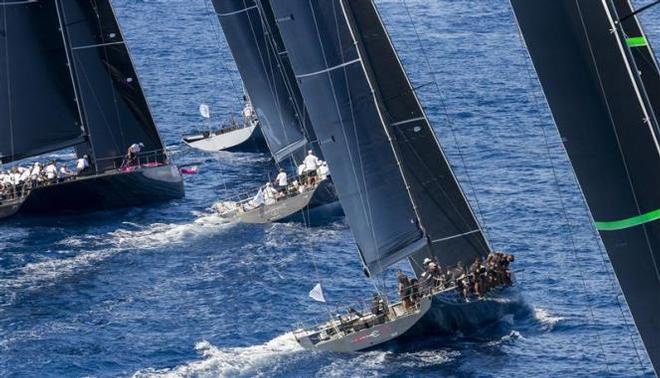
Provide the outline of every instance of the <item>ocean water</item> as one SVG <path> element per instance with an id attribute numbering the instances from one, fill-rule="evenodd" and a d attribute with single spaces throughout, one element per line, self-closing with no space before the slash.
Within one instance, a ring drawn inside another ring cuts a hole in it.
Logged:
<path id="1" fill-rule="evenodd" d="M 653 374 L 606 256 L 589 223 L 589 219 L 506 1 L 450 0 L 381 0 L 377 2 L 396 46 L 461 182 L 484 224 L 494 247 L 515 254 L 518 281 L 526 303 L 524 311 L 477 335 L 425 338 L 380 350 L 348 355 L 309 352 L 298 347 L 289 332 L 300 322 L 311 323 L 326 316 L 327 307 L 311 301 L 306 295 L 318 280 L 323 280 L 330 307 L 350 304 L 369 295 L 371 285 L 363 278 L 350 231 L 341 219 L 321 227 L 306 227 L 302 224 L 227 225 L 207 209 L 215 202 L 261 184 L 274 170 L 267 156 L 255 154 L 201 154 L 179 144 L 182 133 L 205 127 L 196 110 L 201 102 L 210 103 L 215 124 L 241 109 L 241 83 L 207 0 L 114 0 L 115 6 L 160 130 L 178 163 L 202 163 L 200 174 L 186 177 L 187 198 L 149 207 L 57 218 L 17 219 L 0 223 L 0 376 L 100 376 L 175 377 L 260 376 L 473 376 L 477 377 L 584 376 L 649 376 Z M 653 40 L 660 44 L 660 7 L 642 15 Z"/>

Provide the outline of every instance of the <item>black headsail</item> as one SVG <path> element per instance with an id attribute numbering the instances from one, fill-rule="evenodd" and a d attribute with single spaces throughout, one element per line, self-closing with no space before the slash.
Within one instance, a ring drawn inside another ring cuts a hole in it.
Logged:
<path id="1" fill-rule="evenodd" d="M 412 256 L 413 268 L 421 268 L 421 259 L 431 253 L 443 264 L 448 265 L 486 255 L 489 247 L 448 163 L 391 43 L 372 0 L 275 0 L 271 3 L 322 150 L 331 167 L 340 200 L 358 245 L 363 262 L 371 274 L 379 273 L 396 261 Z"/>
<path id="2" fill-rule="evenodd" d="M 300 150 L 312 141 L 313 135 L 305 135 L 305 126 L 309 127 L 308 117 L 290 67 L 276 28 L 268 1 L 242 0 L 213 0 L 214 7 L 251 102 L 255 109 L 263 132 L 272 155 L 278 162 L 288 157 L 293 153 Z"/>
<path id="3" fill-rule="evenodd" d="M 101 171 L 117 166 L 127 149 L 132 143 L 141 142 L 145 145 L 143 151 L 162 152 L 164 149 L 132 62 L 110 0 L 87 0 L 83 1 L 53 0 L 44 3 L 55 2 L 59 6 L 72 63 L 72 67 L 81 101 L 83 120 L 89 136 L 90 151 L 80 148 L 79 153 L 90 152 L 97 169 Z"/>
<path id="4" fill-rule="evenodd" d="M 658 142 L 658 125 L 645 88 L 659 83 L 645 83 L 653 77 L 640 78 L 638 68 L 623 31 L 616 23 L 617 13 L 611 1 L 539 0 L 511 0 L 514 11 L 553 115 L 583 192 L 647 350 L 656 370 L 660 365 L 660 220 L 660 146 Z"/>
<path id="5" fill-rule="evenodd" d="M 84 142 L 84 138 L 79 111 L 76 102 L 76 95 L 68 65 L 66 49 L 60 26 L 57 7 L 54 1 L 28 1 L 2 0 L 0 4 L 0 161 L 4 163 L 72 146 Z"/>

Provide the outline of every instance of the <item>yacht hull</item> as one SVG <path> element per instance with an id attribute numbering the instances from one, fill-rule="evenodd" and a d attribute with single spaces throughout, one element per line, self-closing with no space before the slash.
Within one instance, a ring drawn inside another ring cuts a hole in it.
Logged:
<path id="1" fill-rule="evenodd" d="M 12 213 L 9 209 L 12 203 L 0 204 L 0 218 L 16 214 L 25 215 L 46 215 L 73 212 L 93 211 L 136 206 L 184 197 L 184 190 L 182 177 L 177 167 L 172 165 L 163 166 L 139 168 L 129 172 L 114 171 L 99 175 L 78 177 L 74 179 L 35 188 L 23 200 L 18 209 Z"/>
<path id="2" fill-rule="evenodd" d="M 494 289 L 485 299 L 474 299 L 468 302 L 458 301 L 453 298 L 439 295 L 433 297 L 430 310 L 404 336 L 411 336 L 423 334 L 450 334 L 458 332 L 468 334 L 476 332 L 501 320 L 504 316 L 517 313 L 523 308 L 524 302 L 517 286 Z M 456 292 L 449 294 L 455 296 Z"/>
<path id="3" fill-rule="evenodd" d="M 219 134 L 212 134 L 208 136 L 200 135 L 183 137 L 183 142 L 190 147 L 206 152 L 217 152 L 221 151 L 238 152 L 264 152 L 268 150 L 261 130 L 258 126 L 249 126 Z"/>

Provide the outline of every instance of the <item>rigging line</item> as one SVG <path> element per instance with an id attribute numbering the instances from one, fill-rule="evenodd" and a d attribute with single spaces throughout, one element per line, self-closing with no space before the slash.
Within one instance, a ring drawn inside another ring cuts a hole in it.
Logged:
<path id="1" fill-rule="evenodd" d="M 10 135 L 10 154 L 12 161 L 16 153 L 15 150 L 14 132 L 13 117 L 12 101 L 11 82 L 10 68 L 9 51 L 9 33 L 7 25 L 7 12 L 3 12 L 3 27 L 5 31 L 5 51 L 7 52 L 6 61 L 5 67 L 7 80 L 8 110 L 9 127 Z"/>
<path id="2" fill-rule="evenodd" d="M 490 240 L 490 235 L 477 193 L 476 188 L 471 177 L 470 170 L 464 157 L 463 152 L 454 128 L 453 120 L 449 114 L 447 105 L 435 74 L 430 63 L 430 59 L 422 42 L 421 37 L 407 2 L 407 0 L 401 0 L 405 9 L 411 24 L 426 64 L 434 83 L 439 96 L 439 100 L 444 113 L 446 122 L 449 128 L 466 175 L 468 185 L 472 190 L 477 212 L 481 220 L 477 219 L 475 220 L 479 223 L 483 223 L 483 228 L 486 238 Z M 457 181 L 460 190 L 460 184 L 457 179 Z"/>
<path id="3" fill-rule="evenodd" d="M 642 7 L 623 17 L 617 21 L 615 22 L 620 23 L 626 20 L 655 6 L 656 5 L 660 4 L 660 0 L 657 0 L 647 5 Z"/>
<path id="4" fill-rule="evenodd" d="M 568 217 L 567 210 L 561 190 L 558 173 L 551 155 L 549 140 L 547 133 L 541 121 L 541 132 L 544 140 L 546 153 L 545 156 L 550 166 L 553 175 L 554 185 L 556 191 L 558 195 L 558 199 L 564 220 L 565 224 L 569 231 L 569 240 L 572 247 L 572 255 L 575 262 L 576 269 L 580 278 L 589 307 L 591 322 L 594 326 L 596 323 L 591 296 L 588 291 L 588 288 L 582 266 L 578 261 L 577 252 L 577 247 L 573 230 Z M 610 366 L 599 331 L 596 329 L 596 339 L 600 347 L 608 372 L 610 372 Z M 542 103 L 539 99 L 536 91 L 532 91 L 530 96 L 537 107 L 542 108 Z M 534 83 L 533 75 L 529 60 L 527 60 L 526 69 L 528 77 L 528 82 Z M 521 45 L 524 48 L 526 44 L 519 25 L 518 33 Z M 512 15 L 514 10 L 510 2 L 509 3 Z M 515 19 L 512 20 L 515 24 Z"/>
<path id="5" fill-rule="evenodd" d="M 219 60 L 223 70 L 229 74 L 230 80 L 230 84 L 234 93 L 244 93 L 244 91 L 238 91 L 235 82 L 235 78 L 233 72 L 228 68 L 223 56 L 222 51 L 227 51 L 229 50 L 228 46 L 223 46 L 221 43 L 221 38 L 222 40 L 218 18 L 216 15 L 215 11 L 211 11 L 209 4 L 209 0 L 204 0 L 206 11 L 209 16 L 208 18 L 213 26 L 213 28 L 218 49 L 217 51 L 220 56 Z"/>

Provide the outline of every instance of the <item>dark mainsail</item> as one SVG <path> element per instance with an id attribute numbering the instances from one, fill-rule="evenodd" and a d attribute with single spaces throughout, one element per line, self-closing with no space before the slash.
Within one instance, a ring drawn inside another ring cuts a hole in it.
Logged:
<path id="1" fill-rule="evenodd" d="M 626 12 L 630 5 L 619 0 L 616 8 L 612 1 L 536 0 L 512 0 L 512 5 L 527 46 L 566 149 L 641 336 L 655 369 L 660 367 L 660 229 L 660 148 L 658 142 L 658 125 L 649 98 L 657 100 L 654 88 L 658 83 L 650 50 L 640 55 L 639 47 L 630 47 L 629 37 L 643 37 L 639 24 L 624 23 L 625 32 L 616 24 L 617 12 Z"/>
<path id="2" fill-rule="evenodd" d="M 270 150 L 276 161 L 281 161 L 307 145 L 313 136 L 305 135 L 304 128 L 309 122 L 295 81 L 291 80 L 292 74 L 284 50 L 277 44 L 279 37 L 271 17 L 269 21 L 270 7 L 268 1 L 242 0 L 213 0 L 214 7 L 251 102 L 255 109 L 263 132 Z"/>
<path id="3" fill-rule="evenodd" d="M 2 0 L 0 4 L 0 161 L 5 163 L 65 148 L 84 142 L 84 135 L 76 102 L 76 96 L 69 69 L 64 41 L 62 37 L 55 1 L 16 1 Z"/>
<path id="4" fill-rule="evenodd" d="M 341 203 L 359 248 L 364 265 L 372 275 L 379 273 L 393 263 L 413 254 L 413 268 L 421 268 L 421 259 L 431 253 L 445 266 L 487 255 L 489 247 L 438 143 L 432 129 L 399 61 L 372 0 L 345 1 L 341 0 L 273 0 L 272 4 L 276 19 L 322 150 L 330 165 Z"/>
<path id="5" fill-rule="evenodd" d="M 89 138 L 90 151 L 82 147 L 78 153 L 91 152 L 97 169 L 101 171 L 116 167 L 130 145 L 137 142 L 144 143 L 143 151 L 163 152 L 163 146 L 134 68 L 124 39 L 109 0 L 87 1 L 74 1 L 54 0 L 59 6 L 72 63 L 72 67 L 78 87 L 84 122 Z"/>

